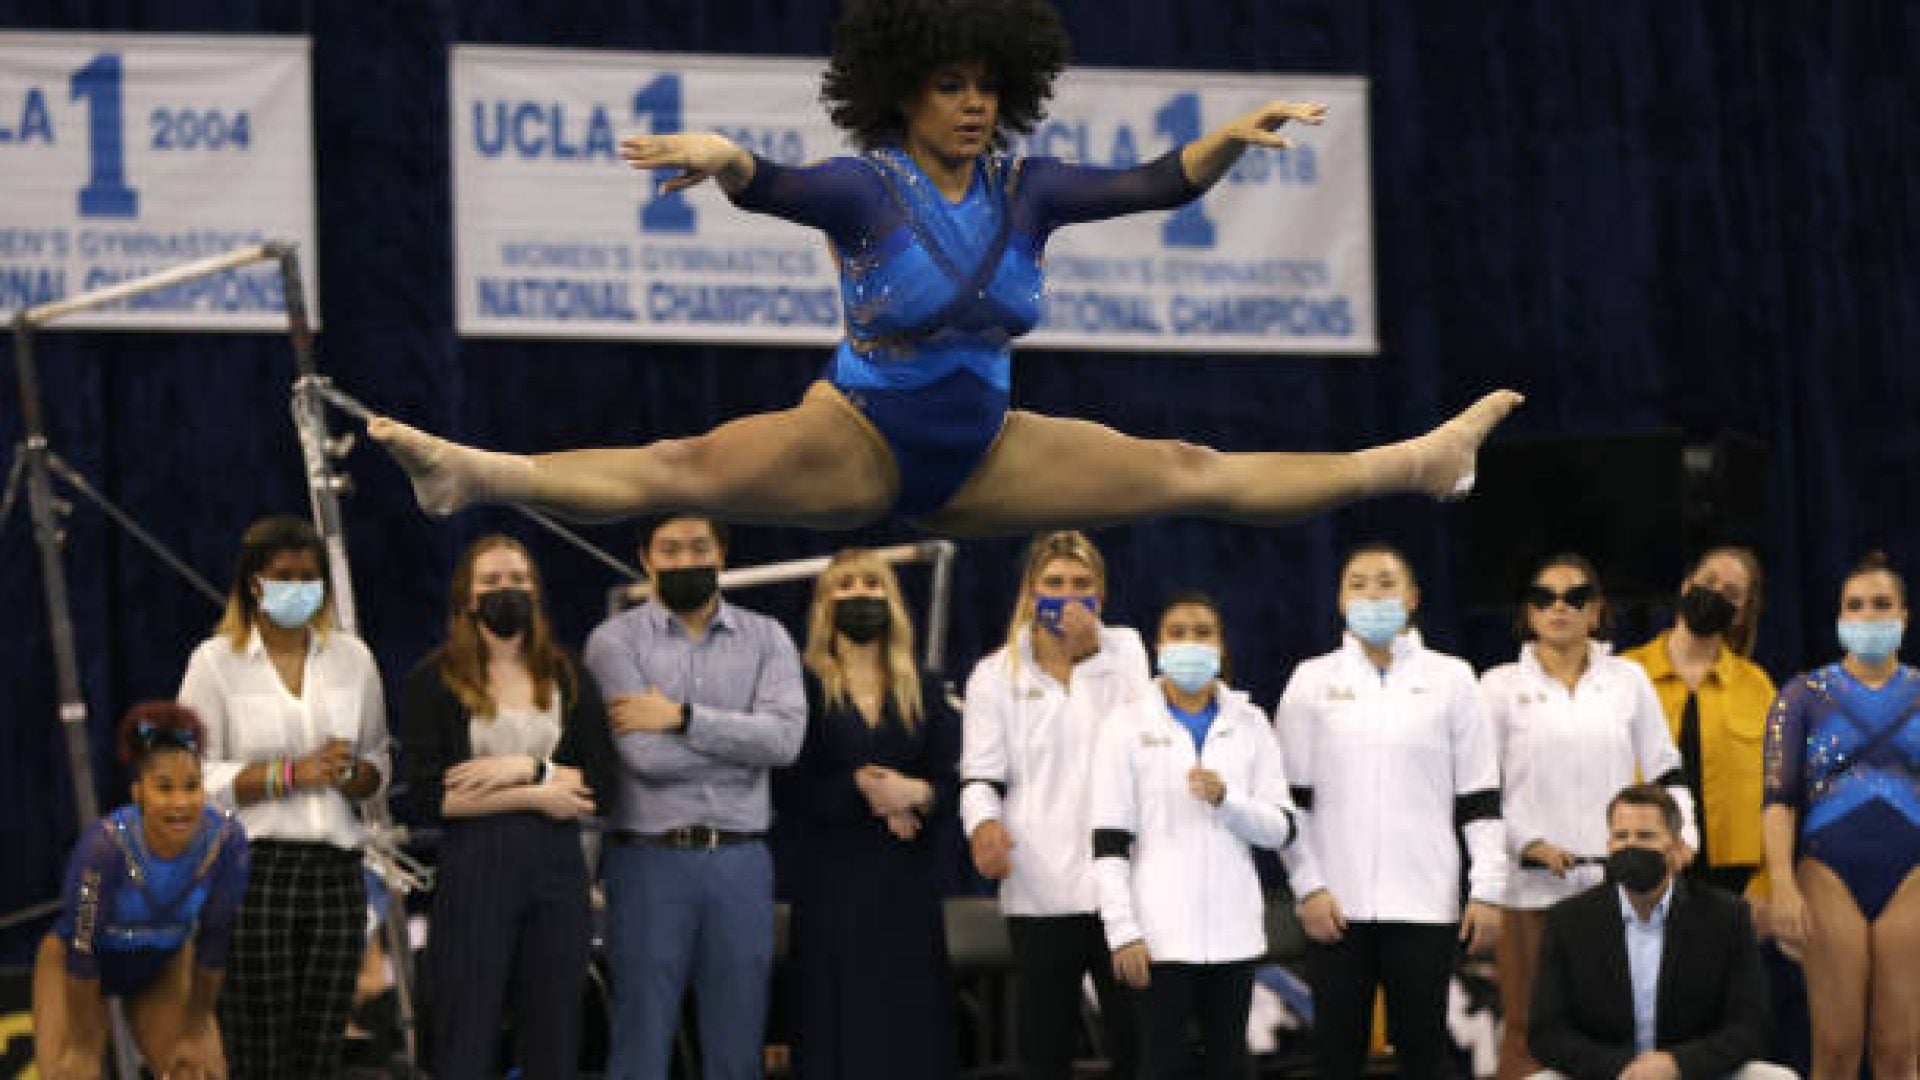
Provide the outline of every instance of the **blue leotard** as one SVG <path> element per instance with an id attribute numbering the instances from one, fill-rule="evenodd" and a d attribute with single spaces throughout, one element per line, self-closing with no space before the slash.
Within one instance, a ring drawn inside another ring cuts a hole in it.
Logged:
<path id="1" fill-rule="evenodd" d="M 112 996 L 136 995 L 153 981 L 193 935 L 195 967 L 210 971 L 224 971 L 232 927 L 248 877 L 246 835 L 236 820 L 207 807 L 194 838 L 182 855 L 163 860 L 147 850 L 137 805 L 118 808 L 88 829 L 76 847 L 69 865 L 61 911 L 52 930 L 67 944 L 67 972 L 76 977 L 101 980 L 103 993 Z"/>
<path id="2" fill-rule="evenodd" d="M 1920 673 L 1903 664 L 1887 684 L 1875 690 L 1862 684 L 1837 662 L 1795 678 L 1781 691 L 1771 713 L 1766 744 L 1766 801 L 1799 810 L 1799 852 L 1827 864 L 1848 886 L 1864 916 L 1875 919 L 1909 873 L 1920 864 Z"/>
<path id="3" fill-rule="evenodd" d="M 1010 342 L 1035 326 L 1041 317 L 1041 257 L 1046 240 L 1057 226 L 1180 205 L 1202 192 L 1186 178 L 1176 151 L 1136 168 L 1110 169 L 1070 165 L 1053 158 L 982 157 L 966 197 L 950 203 L 904 151 L 887 147 L 860 157 L 838 157 L 805 167 L 786 167 L 756 158 L 753 180 L 733 198 L 738 206 L 824 230 L 840 269 L 847 335 L 829 363 L 826 377 L 874 424 L 893 452 L 901 483 L 895 511 L 912 518 L 944 507 L 983 459 L 1005 420 L 1010 391 Z"/>

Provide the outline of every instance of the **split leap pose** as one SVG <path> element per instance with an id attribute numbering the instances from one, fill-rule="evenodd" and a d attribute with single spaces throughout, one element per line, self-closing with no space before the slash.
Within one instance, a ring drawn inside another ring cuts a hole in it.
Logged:
<path id="1" fill-rule="evenodd" d="M 1057 15 L 1043 0 L 867 0 L 849 5 L 822 88 L 831 117 L 865 152 L 797 168 L 770 163 L 712 132 L 635 136 L 622 142 L 622 156 L 637 169 L 674 171 L 668 191 L 714 179 L 735 205 L 823 230 L 840 268 L 848 332 L 821 378 L 794 408 L 733 420 L 703 435 L 640 446 L 520 456 L 455 445 L 381 416 L 368 428 L 409 473 L 422 508 L 441 516 L 478 502 L 522 503 L 587 521 L 658 512 L 696 513 L 744 523 L 851 529 L 893 512 L 937 533 L 959 536 L 1098 526 L 1169 515 L 1192 515 L 1250 524 L 1283 523 L 1363 497 L 1401 491 L 1455 497 L 1470 487 L 1476 448 L 1522 398 L 1509 390 L 1489 394 L 1443 426 L 1410 441 L 1347 454 L 1226 453 L 1179 441 L 1135 439 L 1095 423 L 1009 410 L 1010 344 L 1041 318 L 1042 248 L 1056 227 L 1182 204 L 1202 195 L 1250 147 L 1287 148 L 1284 123 L 1321 124 L 1323 104 L 1271 102 L 1147 164 L 1118 170 L 1002 153 L 1007 134 L 1028 132 L 1042 116 L 1068 45 Z"/>

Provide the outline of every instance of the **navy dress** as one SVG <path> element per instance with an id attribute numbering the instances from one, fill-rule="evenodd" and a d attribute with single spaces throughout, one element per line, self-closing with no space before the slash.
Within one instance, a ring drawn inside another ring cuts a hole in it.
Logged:
<path id="1" fill-rule="evenodd" d="M 809 718 L 803 749 L 793 766 L 774 773 L 775 796 L 792 900 L 791 988 L 796 1075 L 815 1078 L 940 1078 L 955 1072 L 952 1025 L 954 1008 L 939 894 L 939 863 L 954 835 L 960 724 L 932 678 L 922 675 L 926 706 L 921 719 L 909 730 L 890 704 L 880 722 L 871 726 L 851 703 L 830 709 L 811 674 L 808 679 Z M 902 842 L 873 814 L 854 781 L 855 769 L 872 763 L 933 784 L 935 801 L 915 839 Z"/>

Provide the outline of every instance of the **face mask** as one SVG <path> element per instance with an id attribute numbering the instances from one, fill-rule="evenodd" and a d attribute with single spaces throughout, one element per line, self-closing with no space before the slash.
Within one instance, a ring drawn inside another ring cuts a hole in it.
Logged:
<path id="1" fill-rule="evenodd" d="M 1648 893 L 1659 887 L 1666 877 L 1668 868 L 1665 856 L 1659 851 L 1645 847 L 1627 846 L 1612 852 L 1607 859 L 1605 870 L 1607 880 L 1634 893 Z"/>
<path id="2" fill-rule="evenodd" d="M 653 581 L 655 593 L 664 605 L 674 612 L 685 615 L 702 607 L 714 596 L 718 588 L 718 568 L 711 566 L 658 570 Z"/>
<path id="3" fill-rule="evenodd" d="M 1408 615 L 1403 601 L 1398 595 L 1374 599 L 1356 599 L 1349 602 L 1345 615 L 1347 627 L 1359 640 L 1376 647 L 1385 647 L 1406 627 Z"/>
<path id="4" fill-rule="evenodd" d="M 833 617 L 835 629 L 855 644 L 866 644 L 883 636 L 890 627 L 891 612 L 886 598 L 874 596 L 849 596 L 837 599 L 834 603 Z"/>
<path id="5" fill-rule="evenodd" d="M 1038 597 L 1035 601 L 1035 624 L 1058 637 L 1064 633 L 1063 620 L 1065 610 L 1068 604 L 1077 604 L 1096 614 L 1099 609 L 1098 597 L 1091 595 Z"/>
<path id="6" fill-rule="evenodd" d="M 1837 624 L 1838 638 L 1843 649 L 1862 661 L 1876 663 L 1886 660 L 1898 651 L 1903 638 L 1904 622 L 1896 619 L 1877 619 L 1873 620 L 1840 620 Z"/>
<path id="7" fill-rule="evenodd" d="M 1160 673 L 1182 691 L 1195 694 L 1210 685 L 1218 676 L 1221 663 L 1221 654 L 1218 645 L 1195 642 L 1176 642 L 1160 645 L 1157 658 Z"/>
<path id="8" fill-rule="evenodd" d="M 1735 616 L 1735 608 L 1732 602 L 1716 590 L 1697 585 L 1687 589 L 1680 599 L 1679 613 L 1688 630 L 1698 637 L 1712 637 L 1723 633 L 1731 627 Z"/>
<path id="9" fill-rule="evenodd" d="M 306 625 L 323 604 L 325 597 L 325 587 L 323 581 L 278 581 L 261 579 L 259 583 L 261 590 L 259 603 L 262 613 L 277 625 L 285 629 L 296 629 Z"/>
<path id="10" fill-rule="evenodd" d="M 476 605 L 476 618 L 496 637 L 504 639 L 514 638 L 526 631 L 530 625 L 533 611 L 533 598 L 530 590 L 518 587 L 497 589 L 481 594 Z"/>

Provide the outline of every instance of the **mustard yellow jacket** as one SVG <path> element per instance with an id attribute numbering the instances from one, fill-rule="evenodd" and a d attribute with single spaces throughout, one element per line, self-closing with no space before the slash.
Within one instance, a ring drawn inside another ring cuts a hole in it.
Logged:
<path id="1" fill-rule="evenodd" d="M 1761 826 L 1766 723 L 1777 690 L 1765 671 L 1751 661 L 1725 648 L 1698 688 L 1701 747 L 1701 825 L 1713 866 L 1757 866 L 1763 862 Z M 1674 668 L 1667 649 L 1667 632 L 1622 655 L 1641 664 L 1651 679 L 1677 746 L 1688 688 Z"/>

